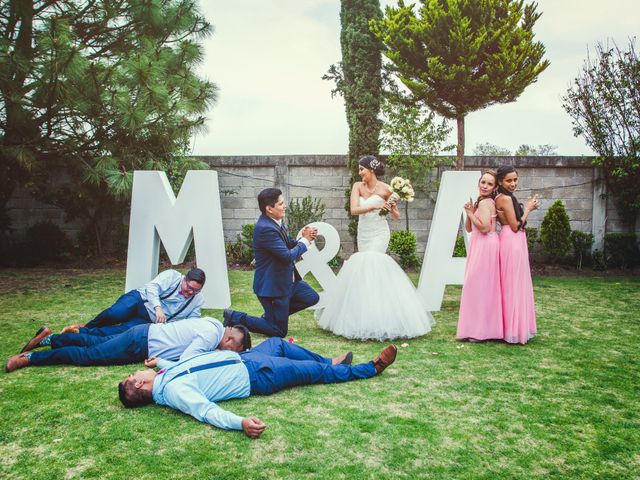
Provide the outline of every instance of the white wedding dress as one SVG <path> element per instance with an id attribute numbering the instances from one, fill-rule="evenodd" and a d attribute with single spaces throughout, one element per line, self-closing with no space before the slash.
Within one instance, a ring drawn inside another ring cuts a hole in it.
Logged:
<path id="1" fill-rule="evenodd" d="M 353 254 L 343 265 L 333 286 L 327 292 L 325 309 L 315 311 L 319 326 L 341 336 L 352 339 L 372 339 L 379 340 L 416 337 L 428 333 L 435 322 L 431 314 L 425 311 L 417 295 L 414 285 L 398 264 L 385 253 L 390 239 L 390 232 L 386 216 L 380 216 L 378 209 L 359 216 L 358 231 L 358 252 Z M 360 206 L 384 203 L 384 199 L 376 194 L 366 199 L 360 197 Z"/>

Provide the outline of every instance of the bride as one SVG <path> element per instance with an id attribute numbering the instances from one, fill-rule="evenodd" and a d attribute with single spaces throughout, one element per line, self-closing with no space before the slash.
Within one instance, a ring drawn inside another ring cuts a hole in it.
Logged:
<path id="1" fill-rule="evenodd" d="M 327 292 L 325 308 L 317 312 L 319 326 L 341 336 L 354 339 L 374 339 L 378 340 L 417 337 L 430 331 L 435 320 L 422 306 L 412 282 L 396 262 L 386 253 L 390 237 L 390 232 L 387 217 L 379 214 L 381 209 L 388 210 L 392 219 L 398 219 L 400 215 L 395 202 L 389 202 L 390 193 L 389 186 L 378 179 L 384 172 L 384 164 L 373 156 L 365 156 L 359 160 L 359 174 L 362 180 L 353 184 L 350 202 L 351 215 L 359 215 L 357 243 L 358 249 L 341 268 L 335 283 Z"/>

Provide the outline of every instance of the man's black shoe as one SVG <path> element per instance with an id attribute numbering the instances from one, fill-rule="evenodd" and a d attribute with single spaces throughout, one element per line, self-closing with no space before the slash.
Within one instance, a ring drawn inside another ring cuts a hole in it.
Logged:
<path id="1" fill-rule="evenodd" d="M 350 365 L 352 364 L 353 357 L 353 353 L 352 352 L 348 352 L 345 356 L 345 358 L 340 362 L 341 364 Z"/>
<path id="2" fill-rule="evenodd" d="M 231 327 L 237 325 L 237 322 L 232 321 L 232 317 L 235 312 L 234 310 L 228 309 L 224 309 L 223 312 L 223 326 L 226 327 Z"/>

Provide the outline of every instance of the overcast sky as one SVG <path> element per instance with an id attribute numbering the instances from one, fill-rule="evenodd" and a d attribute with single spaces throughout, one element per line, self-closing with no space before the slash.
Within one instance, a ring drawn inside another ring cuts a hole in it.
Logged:
<path id="1" fill-rule="evenodd" d="M 340 42 L 339 0 L 249 0 L 234 2 L 226 0 L 202 0 L 200 4 L 203 12 L 216 31 L 205 43 L 205 59 L 200 72 L 219 87 L 219 100 L 208 113 L 207 131 L 193 140 L 193 153 L 199 155 L 343 154 L 347 153 L 348 133 L 342 98 L 331 98 L 332 82 L 320 80 L 330 65 L 341 59 Z M 489 107 L 466 116 L 466 153 L 471 155 L 476 144 L 488 142 L 514 150 L 520 144 L 554 144 L 561 155 L 593 154 L 582 140 L 573 136 L 570 119 L 561 106 L 561 100 L 573 78 L 578 75 L 587 55 L 598 41 L 614 40 L 625 49 L 629 38 L 637 34 L 640 23 L 640 2 L 634 0 L 538 0 L 538 11 L 544 13 L 534 27 L 536 39 L 544 43 L 551 64 L 539 77 L 538 81 L 528 87 L 516 102 Z M 381 0 L 381 5 L 397 5 L 396 1 Z M 455 141 L 455 127 L 450 140 Z"/>

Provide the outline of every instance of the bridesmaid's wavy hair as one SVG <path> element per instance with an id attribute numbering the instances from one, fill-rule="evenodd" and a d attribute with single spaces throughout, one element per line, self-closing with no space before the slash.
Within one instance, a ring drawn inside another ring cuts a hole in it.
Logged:
<path id="1" fill-rule="evenodd" d="M 379 160 L 373 155 L 368 155 L 361 158 L 358 163 L 365 168 L 373 171 L 377 177 L 383 176 L 385 172 L 385 166 L 383 162 Z"/>
<path id="2" fill-rule="evenodd" d="M 474 207 L 477 209 L 481 200 L 485 198 L 489 198 L 494 199 L 496 195 L 496 189 L 498 186 L 497 172 L 495 170 L 491 169 L 487 169 L 483 170 L 479 179 L 479 182 L 485 174 L 488 174 L 494 177 L 495 185 L 494 190 L 489 197 L 483 197 L 479 195 L 475 203 Z"/>
<path id="3" fill-rule="evenodd" d="M 523 204 L 519 202 L 514 194 L 510 192 L 500 185 L 500 182 L 510 173 L 516 173 L 517 175 L 517 170 L 511 165 L 501 165 L 497 170 L 498 192 L 507 196 L 511 197 L 516 217 L 520 225 L 520 228 L 525 228 L 526 222 L 522 223 L 522 217 L 524 213 L 524 209 Z"/>

